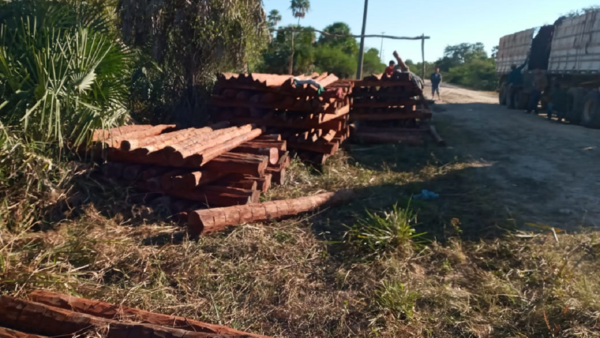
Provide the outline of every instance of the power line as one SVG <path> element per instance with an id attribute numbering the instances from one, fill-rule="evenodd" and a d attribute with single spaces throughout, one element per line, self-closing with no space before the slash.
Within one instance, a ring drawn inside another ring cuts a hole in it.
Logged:
<path id="1" fill-rule="evenodd" d="M 310 30 L 321 34 L 327 36 L 335 37 L 339 37 L 362 38 L 362 37 L 367 38 L 381 38 L 399 40 L 417 40 L 430 39 L 429 36 L 405 37 L 400 36 L 380 35 L 370 34 L 372 35 L 365 35 L 335 34 L 322 31 L 316 29 L 311 27 L 306 27 L 302 30 Z M 301 31 L 301 29 L 289 28 L 278 28 L 278 31 Z"/>

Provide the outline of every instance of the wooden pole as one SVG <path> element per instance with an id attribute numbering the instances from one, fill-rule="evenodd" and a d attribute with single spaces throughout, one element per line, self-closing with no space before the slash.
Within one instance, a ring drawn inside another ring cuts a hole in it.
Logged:
<path id="1" fill-rule="evenodd" d="M 363 17 L 363 22 L 362 29 L 360 46 L 358 64 L 357 74 L 357 78 L 359 81 L 362 77 L 363 66 L 364 52 L 365 35 L 367 20 L 368 4 L 368 0 L 365 0 L 365 3 Z"/>
<path id="2" fill-rule="evenodd" d="M 422 47 L 422 73 L 421 71 L 422 77 L 421 75 L 423 82 L 425 79 L 425 68 L 426 70 L 425 63 L 425 48 L 424 50 L 425 42 L 425 37 L 423 33 L 421 41 L 422 43 L 421 49 Z"/>

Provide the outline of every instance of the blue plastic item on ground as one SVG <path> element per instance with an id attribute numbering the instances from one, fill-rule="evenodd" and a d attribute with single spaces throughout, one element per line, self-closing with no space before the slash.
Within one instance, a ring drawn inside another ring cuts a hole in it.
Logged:
<path id="1" fill-rule="evenodd" d="M 437 199 L 439 198 L 439 194 L 436 193 L 425 189 L 423 189 L 420 194 L 414 196 L 413 198 L 417 199 L 426 200 L 432 200 Z"/>

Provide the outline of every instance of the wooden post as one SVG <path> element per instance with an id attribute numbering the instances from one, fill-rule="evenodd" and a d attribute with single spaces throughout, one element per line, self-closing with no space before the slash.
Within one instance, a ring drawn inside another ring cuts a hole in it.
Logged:
<path id="1" fill-rule="evenodd" d="M 426 68 L 425 63 L 425 48 L 424 50 L 425 42 L 425 36 L 426 35 L 422 34 L 422 40 L 421 38 L 422 46 L 422 79 L 424 82 L 425 78 L 425 72 Z"/>
<path id="2" fill-rule="evenodd" d="M 359 81 L 362 77 L 363 66 L 364 52 L 365 36 L 367 19 L 368 5 L 368 0 L 365 0 L 365 3 L 363 15 L 363 21 L 361 37 L 359 54 L 358 65 L 357 74 L 357 78 Z"/>

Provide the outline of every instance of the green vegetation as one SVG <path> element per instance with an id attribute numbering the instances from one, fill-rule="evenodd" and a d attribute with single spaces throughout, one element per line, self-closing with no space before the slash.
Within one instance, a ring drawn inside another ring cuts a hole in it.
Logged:
<path id="1" fill-rule="evenodd" d="M 463 43 L 463 44 L 452 46 L 447 46 L 444 52 L 444 57 L 437 61 L 435 64 L 443 73 L 445 81 L 452 83 L 479 90 L 495 90 L 497 85 L 497 77 L 495 69 L 495 56 L 489 57 L 482 43 L 477 43 L 473 44 Z"/>
<path id="2" fill-rule="evenodd" d="M 62 148 L 68 140 L 74 147 L 84 144 L 91 129 L 111 127 L 123 122 L 128 114 L 125 103 L 128 95 L 129 65 L 129 56 L 124 47 L 112 41 L 108 31 L 109 22 L 91 7 L 81 6 L 77 11 L 69 4 L 47 1 L 36 4 L 28 1 L 13 1 L 0 4 L 2 30 L 0 34 L 0 70 L 1 122 L 12 130 L 17 130 L 30 141 L 54 143 Z"/>
<path id="3" fill-rule="evenodd" d="M 358 50 L 356 39 L 316 35 L 313 30 L 297 25 L 276 29 L 282 15 L 274 11 L 265 16 L 261 1 L 157 1 L 98 1 L 15 0 L 0 3 L 0 291 L 20 298 L 35 289 L 45 288 L 159 312 L 180 315 L 279 337 L 517 337 L 534 336 L 597 337 L 600 308 L 600 280 L 595 277 L 600 266 L 597 232 L 551 235 L 544 232 L 520 234 L 513 230 L 514 217 L 499 209 L 491 193 L 507 189 L 473 174 L 477 165 L 470 155 L 429 145 L 419 148 L 391 145 L 369 147 L 355 146 L 334 156 L 318 171 L 294 159 L 285 186 L 272 189 L 265 199 L 281 199 L 340 189 L 355 189 L 359 197 L 350 204 L 291 219 L 237 227 L 228 232 L 190 241 L 178 225 L 160 213 L 162 205 L 147 195 L 94 176 L 92 165 L 82 163 L 73 150 L 86 143 L 89 129 L 116 126 L 133 117 L 139 122 L 169 122 L 194 125 L 205 120 L 206 95 L 217 71 L 258 71 L 287 73 L 291 55 L 295 74 L 326 70 L 346 78 L 354 75 Z M 438 64 L 448 81 L 486 90 L 493 81 L 493 63 L 480 44 L 449 46 Z M 385 69 L 375 48 L 365 52 L 365 73 L 380 73 Z M 455 150 L 473 140 L 459 127 L 446 133 Z M 431 201 L 411 200 L 412 196 L 425 187 L 450 198 Z M 333 34 L 351 34 L 347 24 L 335 23 L 324 29 Z M 302 18 L 311 6 L 306 0 L 292 5 Z M 419 72 L 421 65 L 412 63 L 413 71 Z M 428 75 L 436 64 L 426 64 Z"/>

